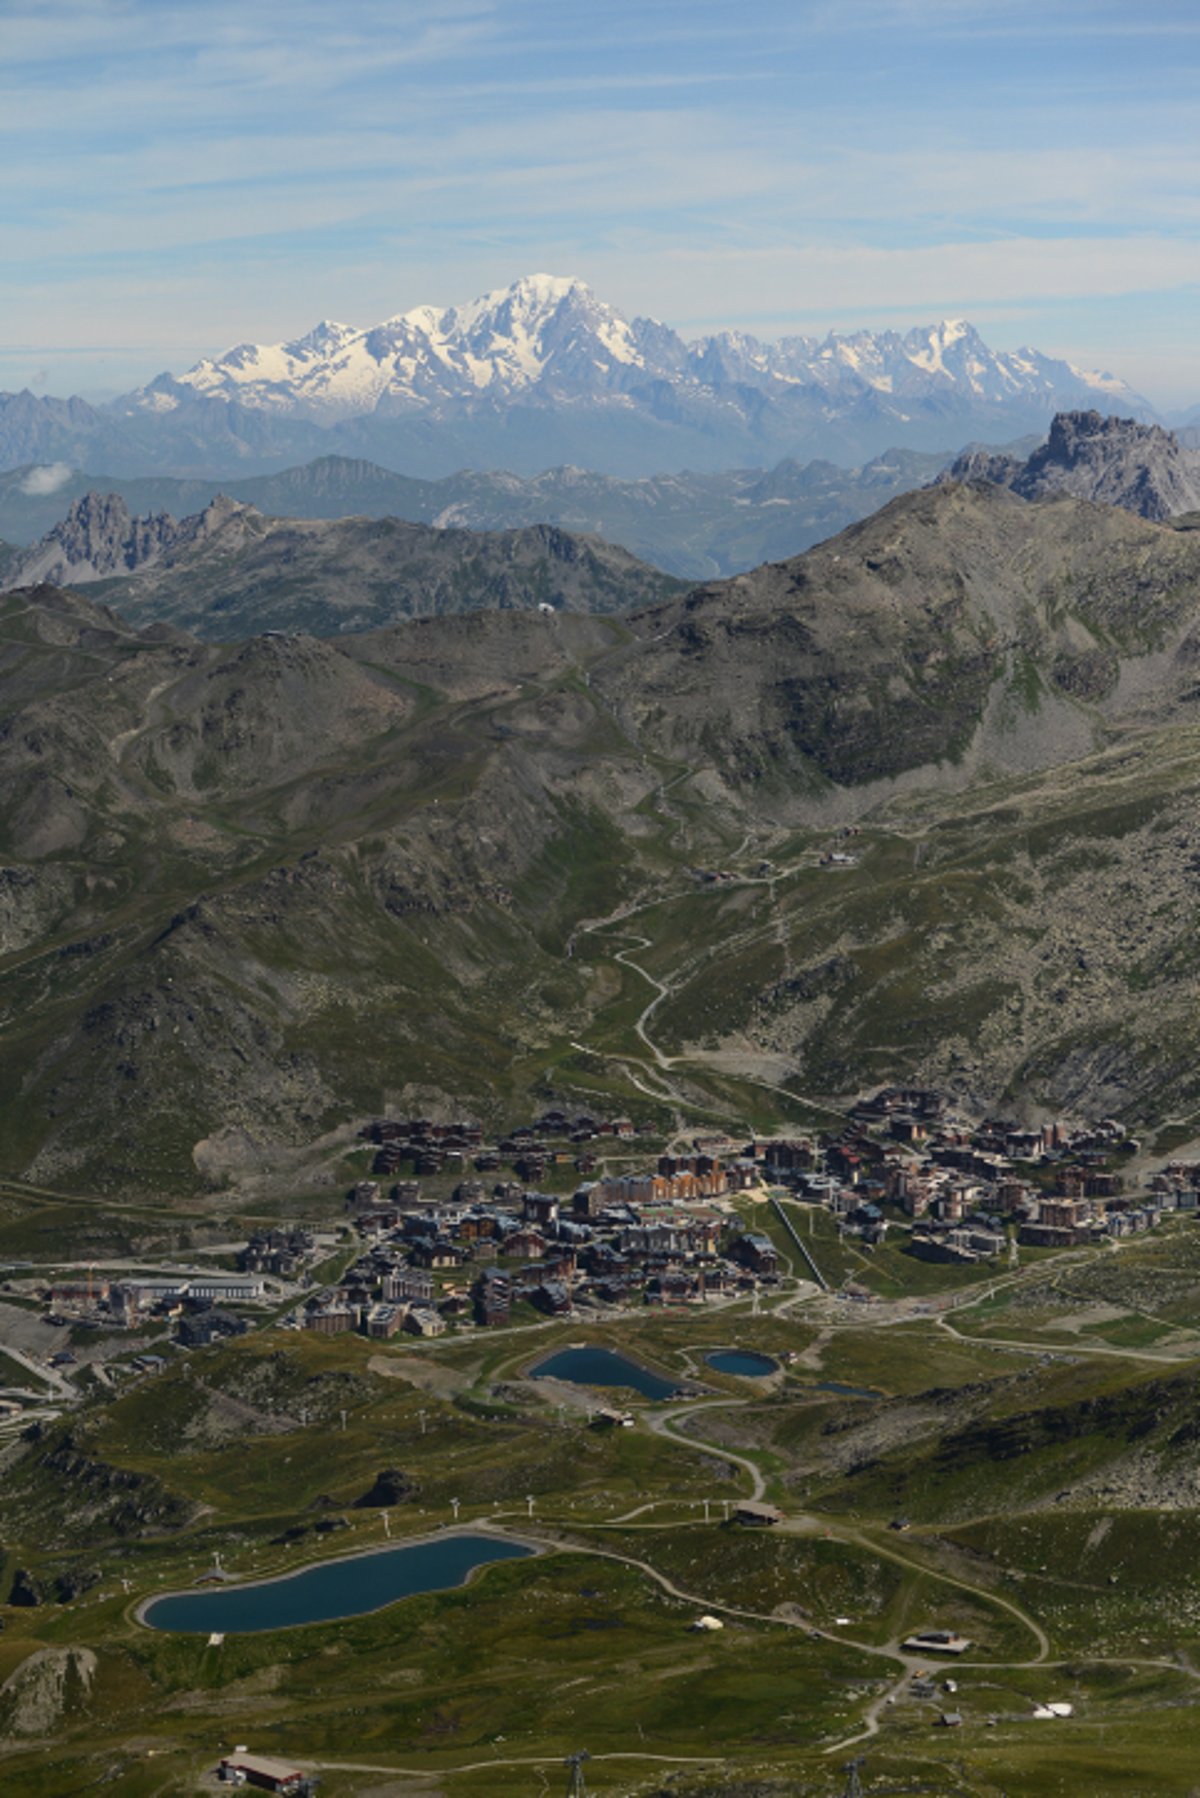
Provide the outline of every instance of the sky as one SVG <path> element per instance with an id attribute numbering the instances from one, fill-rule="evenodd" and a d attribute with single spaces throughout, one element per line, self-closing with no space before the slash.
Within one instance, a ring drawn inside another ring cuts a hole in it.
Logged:
<path id="1" fill-rule="evenodd" d="M 1120 375 L 1165 410 L 1200 400 L 1200 7 L 1190 0 L 743 0 L 321 0 L 0 0 L 0 388 L 100 397 L 244 341 L 280 341 L 327 317 L 365 326 L 419 304 L 454 305 L 534 271 L 577 276 L 628 315 L 657 316 L 687 336 L 740 327 L 763 337 L 969 318 L 997 349 L 1027 345 Z"/>

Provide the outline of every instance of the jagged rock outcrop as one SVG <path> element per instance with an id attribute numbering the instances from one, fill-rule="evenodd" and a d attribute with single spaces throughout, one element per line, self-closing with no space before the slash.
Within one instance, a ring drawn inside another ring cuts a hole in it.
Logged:
<path id="1" fill-rule="evenodd" d="M 1121 507 L 1159 523 L 1200 507 L 1200 452 L 1184 448 L 1172 432 L 1128 418 L 1105 416 L 1095 410 L 1056 414 L 1047 441 L 1025 461 L 984 450 L 966 451 L 939 477 L 939 481 L 984 482 L 1004 486 L 1031 502 L 1063 495 Z"/>
<path id="2" fill-rule="evenodd" d="M 9 570 L 11 584 L 85 584 L 171 561 L 183 548 L 205 541 L 222 530 L 237 513 L 250 509 L 219 495 L 201 512 L 178 523 L 168 512 L 148 517 L 132 517 L 124 500 L 118 494 L 89 492 L 73 502 L 67 516 Z"/>

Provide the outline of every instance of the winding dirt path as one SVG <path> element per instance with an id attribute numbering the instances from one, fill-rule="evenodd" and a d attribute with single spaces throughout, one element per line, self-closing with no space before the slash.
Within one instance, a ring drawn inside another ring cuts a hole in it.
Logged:
<path id="1" fill-rule="evenodd" d="M 666 1412 L 649 1417 L 647 1421 L 651 1430 L 682 1446 L 704 1449 L 723 1460 L 739 1466 L 750 1475 L 752 1483 L 751 1499 L 756 1501 L 762 1499 L 765 1489 L 765 1478 L 757 1465 L 750 1457 L 691 1434 L 683 1429 L 682 1425 L 701 1412 L 721 1408 L 738 1408 L 748 1404 L 750 1400 L 721 1398 L 693 1403 L 681 1414 Z"/>

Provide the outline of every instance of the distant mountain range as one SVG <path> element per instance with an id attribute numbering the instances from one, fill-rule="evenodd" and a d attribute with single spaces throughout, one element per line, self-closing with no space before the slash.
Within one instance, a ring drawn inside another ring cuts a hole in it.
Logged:
<path id="1" fill-rule="evenodd" d="M 367 329 L 326 321 L 296 340 L 272 345 L 243 344 L 178 376 L 169 373 L 102 408 L 25 394 L 0 396 L 0 467 L 62 459 L 128 474 L 148 469 L 207 475 L 266 471 L 293 460 L 332 452 L 381 460 L 432 477 L 463 467 L 503 467 L 525 475 L 565 462 L 624 477 L 689 467 L 707 470 L 794 457 L 860 462 L 894 445 L 933 452 L 973 439 L 994 442 L 1044 430 L 1054 411 L 1097 403 L 1150 417 L 1150 405 L 1119 380 L 1028 349 L 997 353 L 963 320 L 910 330 L 785 337 L 772 345 L 736 331 L 686 341 L 668 326 L 646 317 L 628 320 L 579 281 L 537 274 L 461 307 L 417 307 Z"/>
<path id="2" fill-rule="evenodd" d="M 599 609 L 607 609 L 639 563 L 684 580 L 707 580 L 791 557 L 875 511 L 890 499 L 937 479 L 1001 484 L 1028 501 L 1065 495 L 1124 508 L 1160 522 L 1200 508 L 1200 453 L 1161 427 L 1087 411 L 1055 415 L 1045 443 L 1019 442 L 1002 451 L 972 447 L 953 460 L 898 449 L 851 470 L 821 462 L 623 481 L 567 466 L 530 478 L 469 471 L 437 481 L 417 481 L 361 460 L 330 457 L 279 473 L 228 483 L 215 510 L 213 482 L 165 477 L 117 478 L 39 466 L 0 475 L 0 537 L 18 545 L 40 538 L 35 548 L 0 548 L 0 576 L 11 584 L 45 580 L 67 585 L 137 576 L 128 598 L 162 595 L 162 581 L 144 578 L 151 563 L 183 574 L 212 522 L 252 513 L 258 521 L 240 540 L 236 568 L 225 548 L 216 584 L 206 576 L 178 617 L 204 635 L 209 604 L 233 593 L 253 563 L 253 606 L 238 617 L 245 629 L 291 625 L 268 589 L 272 570 L 298 600 L 296 627 L 338 631 L 446 602 L 415 570 L 438 535 L 402 529 L 400 522 L 448 530 L 459 549 L 441 548 L 434 559 L 442 569 L 461 557 L 466 533 L 487 533 L 494 542 L 479 551 L 477 604 L 521 604 L 550 589 L 557 603 L 593 608 L 588 581 L 603 562 Z M 288 518 L 359 521 L 339 532 L 287 532 Z M 559 551 L 578 538 L 590 543 L 566 584 Z M 364 611 L 345 605 L 369 564 L 374 594 Z M 598 539 L 629 554 L 619 576 Z M 497 564 L 482 572 L 502 533 L 512 540 Z M 325 566 L 335 546 L 348 558 L 343 565 Z M 389 531 L 365 529 L 371 519 L 391 520 Z M 311 581 L 336 594 L 329 608 Z M 636 579 L 628 603 L 641 603 Z"/>
<path id="3" fill-rule="evenodd" d="M 782 462 L 774 468 L 657 476 L 625 481 L 566 466 L 530 478 L 467 471 L 435 481 L 415 480 L 362 460 L 330 456 L 274 474 L 220 483 L 224 495 L 274 518 L 391 517 L 424 524 L 493 532 L 542 523 L 622 544 L 635 556 L 684 579 L 707 579 L 792 555 L 870 513 L 898 493 L 928 484 L 945 465 L 948 457 L 893 449 L 858 468 L 843 469 L 826 462 Z M 0 539 L 27 546 L 55 529 L 73 503 L 89 494 L 118 494 L 135 517 L 168 513 L 177 518 L 204 511 L 215 496 L 216 482 L 158 476 L 129 477 L 72 470 L 65 465 L 28 467 L 0 474 Z"/>

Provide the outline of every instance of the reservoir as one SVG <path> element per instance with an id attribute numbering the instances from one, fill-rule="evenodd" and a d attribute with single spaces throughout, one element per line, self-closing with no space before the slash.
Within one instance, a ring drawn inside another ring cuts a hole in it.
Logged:
<path id="1" fill-rule="evenodd" d="M 532 1547 L 487 1534 L 453 1534 L 430 1540 L 324 1562 L 278 1578 L 202 1592 L 168 1595 L 148 1602 L 140 1613 L 140 1620 L 152 1628 L 167 1631 L 246 1633 L 345 1619 L 378 1610 L 406 1596 L 462 1585 L 478 1566 L 534 1554 Z"/>
<path id="2" fill-rule="evenodd" d="M 603 1387 L 628 1387 L 653 1401 L 671 1397 L 678 1389 L 678 1382 L 664 1379 L 636 1363 L 607 1349 L 587 1346 L 563 1350 L 540 1362 L 530 1370 L 530 1378 L 551 1377 L 576 1384 Z"/>
<path id="3" fill-rule="evenodd" d="M 762 1378 L 777 1372 L 778 1363 L 771 1357 L 750 1351 L 734 1350 L 717 1350 L 706 1354 L 704 1358 L 707 1365 L 719 1372 L 742 1377 Z"/>

